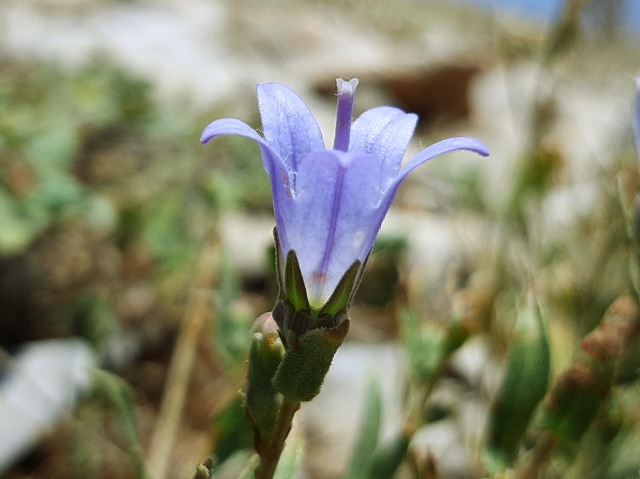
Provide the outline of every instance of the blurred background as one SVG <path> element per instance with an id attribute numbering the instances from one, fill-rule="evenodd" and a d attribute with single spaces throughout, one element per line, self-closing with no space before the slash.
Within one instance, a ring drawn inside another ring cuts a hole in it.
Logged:
<path id="1" fill-rule="evenodd" d="M 408 157 L 430 143 L 452 136 L 475 136 L 493 152 L 487 160 L 462 153 L 434 160 L 407 179 L 387 219 L 351 313 L 353 325 L 319 397 L 303 407 L 294 429 L 295 441 L 305 445 L 297 478 L 345 478 L 373 376 L 378 397 L 381 441 L 419 422 L 395 477 L 479 478 L 488 473 L 480 454 L 519 312 L 534 295 L 548 327 L 552 379 L 569 364 L 573 352 L 616 300 L 627 298 L 635 312 L 638 298 L 635 200 L 639 179 L 631 125 L 636 78 L 640 73 L 640 3 L 633 0 L 342 0 L 226 0 L 1 0 L 0 11 L 0 477 L 6 479 L 47 478 L 188 478 L 202 459 L 214 455 L 224 477 L 237 477 L 252 442 L 239 404 L 253 319 L 272 307 L 275 296 L 270 189 L 255 144 L 233 136 L 200 146 L 199 133 L 213 119 L 233 116 L 259 129 L 255 84 L 278 81 L 297 91 L 311 107 L 331 145 L 335 110 L 335 77 L 360 78 L 355 115 L 376 105 L 394 105 L 421 117 Z M 590 428 L 567 456 L 554 460 L 546 477 L 632 478 L 640 471 L 640 387 L 636 354 L 606 400 L 612 412 L 604 429 Z M 451 332 L 452 323 L 461 333 L 457 347 L 442 351 L 438 339 Z"/>

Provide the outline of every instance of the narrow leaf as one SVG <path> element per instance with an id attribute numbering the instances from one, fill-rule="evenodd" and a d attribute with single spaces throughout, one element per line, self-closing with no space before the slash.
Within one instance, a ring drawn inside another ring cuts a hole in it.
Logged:
<path id="1" fill-rule="evenodd" d="M 545 323 L 536 301 L 530 296 L 526 305 L 518 315 L 515 326 L 515 338 L 509 351 L 505 376 L 493 408 L 489 426 L 489 437 L 486 454 L 487 467 L 491 469 L 492 465 L 501 469 L 509 465 L 515 457 L 520 442 L 536 408 L 548 389 L 550 369 L 550 350 Z"/>
<path id="2" fill-rule="evenodd" d="M 376 377 L 371 377 L 369 381 L 366 393 L 366 400 L 359 434 L 353 451 L 348 479 L 364 479 L 366 476 L 367 465 L 371 458 L 378 444 L 382 410 L 382 405 L 380 388 L 380 384 Z"/>
<path id="3" fill-rule="evenodd" d="M 135 405 L 130 387 L 120 378 L 106 371 L 97 370 L 94 374 L 94 380 L 93 384 L 96 392 L 109 402 L 119 423 L 127 449 L 130 460 L 136 471 L 136 478 L 143 478 L 147 477 L 144 464 L 142 447 L 140 443 L 136 427 L 136 422 L 134 413 L 135 409 Z"/>
<path id="4" fill-rule="evenodd" d="M 410 439 L 406 434 L 401 433 L 390 442 L 375 451 L 370 460 L 365 477 L 368 479 L 388 479 L 393 478 L 398 469 L 402 463 L 407 452 L 410 441 Z"/>

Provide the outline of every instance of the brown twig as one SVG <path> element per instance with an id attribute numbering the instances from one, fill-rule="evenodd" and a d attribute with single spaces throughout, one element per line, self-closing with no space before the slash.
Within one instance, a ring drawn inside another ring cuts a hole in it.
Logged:
<path id="1" fill-rule="evenodd" d="M 180 330 L 171 359 L 158 418 L 147 455 L 147 468 L 152 479 L 166 479 L 169 463 L 183 411 L 188 386 L 197 350 L 196 345 L 206 320 L 210 313 L 210 290 L 214 280 L 214 272 L 219 261 L 217 236 L 213 235 L 203 247 L 198 261 L 196 273 L 181 324 Z"/>

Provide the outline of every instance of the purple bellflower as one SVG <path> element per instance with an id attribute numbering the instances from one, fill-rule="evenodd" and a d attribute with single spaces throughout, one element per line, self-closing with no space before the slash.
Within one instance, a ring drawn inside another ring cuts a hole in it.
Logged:
<path id="1" fill-rule="evenodd" d="M 262 136 L 247 124 L 236 119 L 219 119 L 207 125 L 200 141 L 205 143 L 220 135 L 240 135 L 253 140 L 260 146 L 264 166 L 271 182 L 280 260 L 289 256 L 292 250 L 295 254 L 311 309 L 317 311 L 325 305 L 344 276 L 356 263 L 360 271 L 372 248 L 383 221 L 402 182 L 416 167 L 437 156 L 457 150 L 469 150 L 484 156 L 490 153 L 479 140 L 463 137 L 447 139 L 427 147 L 402 166 L 403 157 L 415 129 L 417 116 L 392 107 L 383 106 L 368 110 L 352 123 L 354 95 L 358 81 L 337 79 L 338 94 L 337 117 L 333 149 L 326 148 L 319 125 L 307 106 L 297 94 L 285 86 L 277 83 L 259 84 L 257 88 L 258 104 L 262 122 Z"/>

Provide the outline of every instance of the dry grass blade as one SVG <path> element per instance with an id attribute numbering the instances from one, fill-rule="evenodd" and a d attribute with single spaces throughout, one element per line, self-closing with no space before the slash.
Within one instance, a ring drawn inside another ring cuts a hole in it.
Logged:
<path id="1" fill-rule="evenodd" d="M 197 269 L 170 364 L 157 423 L 150 444 L 147 456 L 147 467 L 150 478 L 163 479 L 167 477 L 169 463 L 185 402 L 185 398 L 197 349 L 196 345 L 207 318 L 211 313 L 209 291 L 215 280 L 216 266 L 219 262 L 219 247 L 217 235 L 213 234 L 203 247 L 197 265 Z"/>

